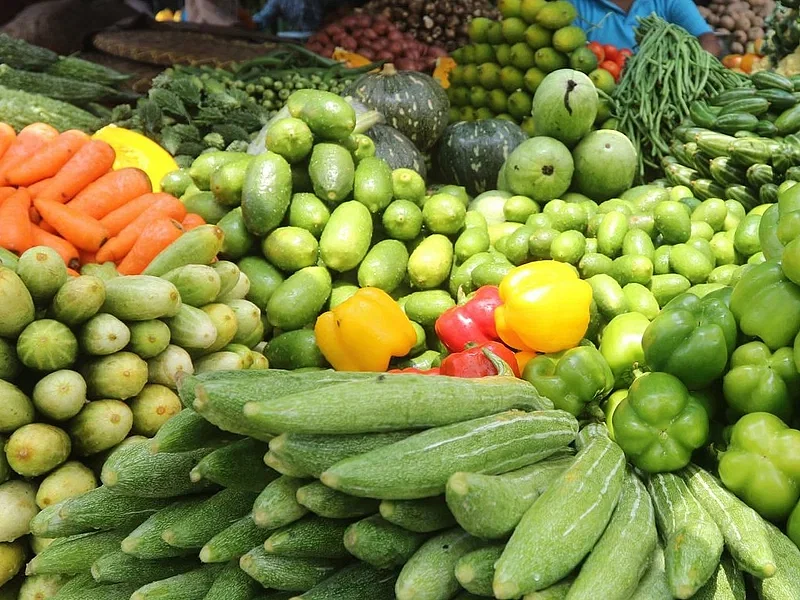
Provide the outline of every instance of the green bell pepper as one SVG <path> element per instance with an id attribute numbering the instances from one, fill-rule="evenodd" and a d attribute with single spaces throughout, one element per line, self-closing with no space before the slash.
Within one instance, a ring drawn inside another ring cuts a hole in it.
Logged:
<path id="1" fill-rule="evenodd" d="M 702 389 L 721 376 L 735 347 L 737 335 L 736 323 L 733 315 L 723 300 L 716 297 L 699 298 L 691 293 L 679 295 L 668 303 L 645 331 L 642 340 L 645 363 L 650 370 L 665 372 L 677 377 L 690 389 Z"/>
<path id="2" fill-rule="evenodd" d="M 654 372 L 644 374 L 635 380 L 629 389 L 627 397 L 622 400 L 613 412 L 612 422 L 615 439 L 634 465 L 640 469 L 651 473 L 675 471 L 687 465 L 691 459 L 692 452 L 706 444 L 709 434 L 709 417 L 701 402 L 694 396 L 678 378 L 666 373 Z"/>
<path id="3" fill-rule="evenodd" d="M 788 347 L 780 348 L 773 353 L 763 342 L 751 342 L 741 346 L 735 350 L 731 358 L 730 367 L 723 380 L 723 393 L 728 404 L 739 414 L 758 412 L 772 413 L 785 421 L 790 421 L 794 413 L 794 406 L 800 394 L 800 377 L 794 362 L 793 348 Z"/>
<path id="4" fill-rule="evenodd" d="M 744 273 L 736 285 L 731 297 L 730 308 L 742 332 L 746 335 L 759 338 L 773 351 L 790 344 L 800 330 L 800 288 L 785 276 L 779 262 L 775 261 L 768 261 L 752 267 Z"/>
<path id="5" fill-rule="evenodd" d="M 612 391 L 614 383 L 614 376 L 608 364 L 598 350 L 592 346 L 585 345 L 570 349 L 560 353 L 539 355 L 528 362 L 522 374 L 522 378 L 533 384 L 539 393 L 552 401 L 556 408 L 567 411 L 576 416 L 583 414 L 589 404 L 598 402 Z"/>
<path id="6" fill-rule="evenodd" d="M 644 362 L 644 355 L 642 347 L 642 337 L 650 322 L 648 318 L 639 313 L 631 312 L 614 317 L 603 330 L 599 349 L 614 374 L 615 380 L 615 388 L 627 388 L 632 382 L 634 378 L 634 369 L 640 364 Z"/>
<path id="7" fill-rule="evenodd" d="M 741 418 L 732 428 L 730 442 L 719 463 L 720 478 L 727 488 L 733 492 L 766 519 L 778 521 L 786 519 L 800 499 L 800 431 L 789 428 L 780 418 L 768 413 L 751 413 Z"/>

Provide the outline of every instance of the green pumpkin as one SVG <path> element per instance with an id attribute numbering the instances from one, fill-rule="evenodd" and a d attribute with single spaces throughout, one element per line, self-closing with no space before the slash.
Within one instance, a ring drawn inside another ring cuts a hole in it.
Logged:
<path id="1" fill-rule="evenodd" d="M 387 162 L 392 169 L 407 168 L 415 170 L 424 178 L 427 174 L 426 161 L 423 155 L 410 139 L 397 130 L 387 125 L 374 125 L 366 134 L 375 143 L 375 155 Z"/>

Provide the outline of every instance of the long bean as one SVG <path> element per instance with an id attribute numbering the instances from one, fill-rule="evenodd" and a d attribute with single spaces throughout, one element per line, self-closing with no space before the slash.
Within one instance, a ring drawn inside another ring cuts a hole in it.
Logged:
<path id="1" fill-rule="evenodd" d="M 660 168 L 661 160 L 669 151 L 669 142 L 672 132 L 689 115 L 689 106 L 694 100 L 707 98 L 721 91 L 750 85 L 749 80 L 726 68 L 703 49 L 696 38 L 677 25 L 671 24 L 654 15 L 640 19 L 636 34 L 639 50 L 626 64 L 621 81 L 612 94 L 613 106 L 619 129 L 630 138 L 639 154 L 639 178 L 643 180 L 647 167 Z"/>

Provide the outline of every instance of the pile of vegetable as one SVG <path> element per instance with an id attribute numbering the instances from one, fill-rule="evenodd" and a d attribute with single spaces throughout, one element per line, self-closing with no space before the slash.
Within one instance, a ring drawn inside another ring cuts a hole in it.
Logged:
<path id="1" fill-rule="evenodd" d="M 140 99 L 133 108 L 125 104 L 115 107 L 113 118 L 114 124 L 141 132 L 158 142 L 185 167 L 205 150 L 245 149 L 252 138 L 284 105 L 290 94 L 296 89 L 318 89 L 338 94 L 361 74 L 374 69 L 375 64 L 351 70 L 337 61 L 321 57 L 299 46 L 291 46 L 287 49 L 279 49 L 229 70 L 203 66 L 199 67 L 173 66 L 156 77 L 147 98 Z"/>
<path id="2" fill-rule="evenodd" d="M 174 247 L 170 254 L 161 257 L 160 276 L 121 276 L 110 263 L 84 265 L 81 275 L 71 276 L 61 257 L 51 248 L 36 245 L 18 256 L 0 250 L 0 295 L 4 305 L 0 318 L 0 509 L 0 589 L 21 569 L 28 558 L 41 551 L 53 540 L 30 535 L 29 520 L 42 509 L 96 488 L 104 455 L 131 435 L 151 437 L 183 407 L 174 391 L 182 374 L 202 371 L 268 368 L 267 358 L 256 349 L 262 338 L 261 310 L 245 299 L 249 280 L 231 262 L 219 261 L 210 266 L 198 264 L 209 245 L 206 233 L 219 234 L 216 228 L 209 225 L 197 228 L 182 239 L 196 238 L 191 247 Z M 55 584 L 59 578 L 31 578 L 25 585 L 26 589 Z"/>
<path id="3" fill-rule="evenodd" d="M 394 63 L 400 70 L 432 71 L 435 65 L 436 59 L 447 54 L 442 48 L 417 41 L 411 34 L 403 32 L 387 19 L 373 16 L 365 12 L 358 12 L 344 17 L 326 25 L 310 37 L 306 47 L 310 50 L 326 57 L 337 58 L 336 48 L 355 53 L 369 61 L 388 61 Z"/>
<path id="4" fill-rule="evenodd" d="M 631 139 L 639 156 L 638 178 L 643 181 L 648 168 L 658 169 L 660 160 L 669 153 L 669 145 L 674 131 L 689 113 L 689 105 L 696 100 L 703 100 L 725 91 L 750 86 L 748 79 L 726 68 L 702 48 L 697 40 L 683 29 L 652 15 L 641 20 L 637 29 L 638 51 L 626 64 L 620 83 L 612 93 L 614 115 L 617 120 L 617 128 Z"/>
<path id="5" fill-rule="evenodd" d="M 800 175 L 796 166 L 800 155 L 800 107 L 794 94 L 795 85 L 792 80 L 773 72 L 763 71 L 755 74 L 750 78 L 755 87 L 728 90 L 705 101 L 691 103 L 689 127 L 682 127 L 676 130 L 670 153 L 662 162 L 668 179 L 674 184 L 691 186 L 699 197 L 712 197 L 736 199 L 749 208 L 759 204 L 777 202 L 778 187 L 785 179 L 796 180 Z"/>
<path id="6" fill-rule="evenodd" d="M 529 135 L 535 133 L 538 120 L 537 115 L 531 116 L 533 95 L 547 74 L 560 69 L 570 68 L 589 74 L 599 88 L 609 93 L 614 87 L 614 78 L 610 72 L 598 68 L 599 57 L 586 45 L 586 36 L 581 28 L 573 24 L 578 15 L 573 5 L 566 0 L 544 3 L 518 3 L 510 2 L 502 4 L 503 20 L 497 21 L 486 18 L 474 18 L 469 25 L 470 43 L 454 51 L 452 55 L 457 64 L 449 76 L 448 96 L 452 105 L 450 122 L 479 120 L 497 117 L 518 122 Z M 598 116 L 598 124 L 609 117 L 609 109 L 605 106 Z"/>
<path id="7" fill-rule="evenodd" d="M 115 102 L 128 101 L 134 95 L 117 89 L 130 77 L 112 69 L 72 56 L 61 56 L 47 49 L 32 45 L 6 34 L 0 35 L 0 122 L 10 123 L 18 129 L 37 122 L 45 122 L 62 131 L 74 128 L 91 133 L 110 117 L 110 110 L 104 105 Z"/>
<path id="8" fill-rule="evenodd" d="M 440 47 L 450 52 L 468 42 L 468 27 L 471 19 L 479 17 L 494 19 L 499 15 L 496 3 L 486 0 L 401 0 L 397 1 L 371 0 L 364 8 L 365 12 L 379 15 L 387 19 L 402 31 L 406 32 L 423 44 Z"/>
<path id="9" fill-rule="evenodd" d="M 741 0 L 732 2 L 725 0 L 713 0 L 706 6 L 698 6 L 700 13 L 713 28 L 718 35 L 729 37 L 729 51 L 734 54 L 744 54 L 748 52 L 754 52 L 756 42 L 763 41 L 765 37 L 765 26 L 766 20 L 775 9 L 777 3 L 773 0 Z"/>

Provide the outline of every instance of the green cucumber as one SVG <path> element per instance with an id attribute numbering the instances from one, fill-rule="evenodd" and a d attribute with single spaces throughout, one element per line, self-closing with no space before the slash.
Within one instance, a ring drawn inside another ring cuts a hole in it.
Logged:
<path id="1" fill-rule="evenodd" d="M 455 528 L 442 533 L 427 541 L 406 563 L 399 574 L 395 587 L 396 600 L 445 600 L 455 595 L 460 587 L 455 575 L 455 568 L 460 558 L 485 544 L 485 542 L 471 536 L 459 528 Z"/>
<path id="2" fill-rule="evenodd" d="M 642 578 L 636 590 L 630 600 L 673 600 L 673 597 L 669 589 L 666 578 L 665 565 L 665 559 L 663 550 L 658 543 L 652 555 L 648 560 L 648 569 Z"/>
<path id="3" fill-rule="evenodd" d="M 658 542 L 653 506 L 645 487 L 635 475 L 628 474 L 623 485 L 619 501 L 608 526 L 582 566 L 566 597 L 570 600 L 589 600 L 600 597 L 609 600 L 628 600 L 635 591 L 641 578 L 649 566 L 650 558 Z"/>
<path id="4" fill-rule="evenodd" d="M 222 567 L 215 565 L 206 565 L 201 568 L 150 583 L 141 587 L 130 596 L 130 600 L 195 600 L 202 599 L 207 593 L 222 570 Z"/>
<path id="5" fill-rule="evenodd" d="M 147 275 L 133 275 L 124 277 L 117 277 L 105 282 L 106 296 L 101 310 L 114 316 L 124 321 L 142 321 L 175 316 L 182 305 L 180 294 L 174 284 L 159 277 Z"/>
<path id="6" fill-rule="evenodd" d="M 725 488 L 720 481 L 699 467 L 691 464 L 679 473 L 687 485 L 692 494 L 717 524 L 725 540 L 726 547 L 741 568 L 759 578 L 766 578 L 774 575 L 776 567 L 773 555 L 761 516 Z"/>
<path id="7" fill-rule="evenodd" d="M 751 80 L 755 87 L 760 90 L 775 89 L 790 92 L 794 92 L 794 85 L 791 79 L 774 71 L 760 71 L 751 75 Z"/>
<path id="8" fill-rule="evenodd" d="M 224 489 L 193 508 L 162 532 L 162 539 L 172 547 L 183 548 L 202 548 L 209 540 L 239 519 L 248 514 L 256 497 L 256 493 L 234 489 Z"/>
<path id="9" fill-rule="evenodd" d="M 426 534 L 412 532 L 391 523 L 378 515 L 374 515 L 348 526 L 344 535 L 344 546 L 348 552 L 360 560 L 380 569 L 389 569 L 401 566 L 415 553 L 428 537 Z"/>
<path id="10" fill-rule="evenodd" d="M 181 556 L 192 553 L 192 551 L 170 546 L 162 540 L 162 533 L 173 524 L 179 521 L 183 516 L 193 513 L 198 505 L 205 501 L 205 497 L 191 497 L 174 503 L 160 510 L 151 516 L 123 539 L 120 546 L 122 551 L 140 559 L 157 559 Z"/>
<path id="11" fill-rule="evenodd" d="M 428 498 L 416 500 L 385 500 L 380 503 L 379 509 L 381 516 L 389 522 L 413 532 L 426 533 L 439 531 L 456 525 L 456 520 L 447 506 L 444 496 Z"/>
<path id="12" fill-rule="evenodd" d="M 62 537 L 98 530 L 122 529 L 137 526 L 151 515 L 171 503 L 168 499 L 121 496 L 104 485 L 79 496 L 72 497 L 39 512 L 30 522 L 31 533 L 39 537 L 51 538 Z"/>
<path id="13" fill-rule="evenodd" d="M 150 451 L 154 453 L 163 452 L 170 453 L 191 451 L 199 448 L 224 444 L 236 439 L 232 434 L 224 432 L 209 422 L 193 410 L 189 408 L 185 408 L 162 426 L 149 443 Z"/>
<path id="14" fill-rule="evenodd" d="M 765 522 L 764 524 L 775 559 L 777 569 L 775 575 L 766 579 L 752 579 L 760 600 L 791 600 L 800 597 L 800 549 L 786 536 L 772 524 Z"/>
<path id="15" fill-rule="evenodd" d="M 256 547 L 240 558 L 240 567 L 251 577 L 260 583 L 263 587 L 289 591 L 299 591 L 303 592 L 309 590 L 323 581 L 334 573 L 340 565 L 339 561 L 317 558 L 297 558 L 273 555 L 266 552 L 263 547 Z"/>
<path id="16" fill-rule="evenodd" d="M 394 600 L 394 587 L 397 575 L 392 571 L 380 570 L 363 563 L 355 563 L 338 571 L 300 596 L 296 596 L 291 600 L 362 600 L 366 598 L 373 600 Z"/>
<path id="17" fill-rule="evenodd" d="M 287 525 L 303 517 L 308 511 L 305 507 L 298 503 L 296 496 L 299 488 L 306 484 L 307 480 L 294 478 L 286 476 L 281 476 L 269 484 L 258 496 L 253 504 L 253 518 L 257 526 L 269 529 L 273 529 Z"/>
<path id="18" fill-rule="evenodd" d="M 691 493 L 684 482 L 677 475 L 666 473 L 651 475 L 648 484 L 648 490 L 653 500 L 660 532 L 666 542 L 665 555 L 667 579 L 671 593 L 677 598 L 689 598 L 699 590 L 711 577 L 716 569 L 723 550 L 724 540 L 719 528 L 709 514 Z"/>
<path id="19" fill-rule="evenodd" d="M 164 279 L 173 283 L 179 292 L 183 303 L 199 308 L 214 301 L 219 294 L 221 286 L 221 280 L 219 274 L 211 266 L 196 264 L 189 264 L 174 269 L 160 276 Z"/>
<path id="20" fill-rule="evenodd" d="M 406 276 L 409 258 L 409 253 L 405 245 L 398 240 L 388 239 L 379 242 L 373 246 L 365 256 L 358 268 L 358 282 L 361 287 L 376 287 L 390 294 L 398 288 Z"/>
<path id="21" fill-rule="evenodd" d="M 299 488 L 296 493 L 297 502 L 309 511 L 319 516 L 336 519 L 345 519 L 361 517 L 375 513 L 378 508 L 378 501 L 367 498 L 357 498 L 332 489 L 316 480 Z"/>
<path id="22" fill-rule="evenodd" d="M 480 596 L 493 597 L 492 585 L 495 569 L 495 564 L 502 554 L 505 544 L 496 544 L 475 550 L 461 557 L 456 564 L 455 571 L 456 578 L 461 586 L 467 591 Z"/>
<path id="23" fill-rule="evenodd" d="M 102 469 L 101 480 L 105 486 L 115 492 L 126 495 L 157 498 L 166 498 L 204 491 L 208 486 L 208 482 L 192 482 L 189 477 L 190 470 L 206 455 L 212 450 L 208 447 L 186 452 L 151 454 L 148 441 L 144 439 L 118 448 L 108 457 Z"/>
<path id="24" fill-rule="evenodd" d="M 744 576 L 738 565 L 727 554 L 723 554 L 721 561 L 715 573 L 706 585 L 701 588 L 693 597 L 692 595 L 693 600 L 746 600 L 746 590 Z"/>
<path id="25" fill-rule="evenodd" d="M 185 232 L 176 240 L 170 244 L 156 256 L 152 260 L 143 272 L 146 275 L 161 276 L 175 269 L 188 264 L 210 265 L 215 260 L 222 247 L 224 236 L 223 230 L 212 224 L 212 219 L 206 219 L 209 224 L 199 226 Z M 221 212 L 223 217 L 226 211 L 224 208 Z"/>
<path id="26" fill-rule="evenodd" d="M 487 377 L 475 379 L 407 374 L 381 374 L 365 380 L 341 384 L 327 389 L 321 397 L 318 389 L 263 401 L 261 397 L 254 397 L 244 408 L 244 422 L 254 429 L 269 432 L 314 433 L 344 434 L 419 429 L 451 424 L 519 407 L 536 410 L 551 408 L 549 401 L 541 397 L 530 383 L 507 377 Z M 242 390 L 243 397 L 248 390 Z"/>
<path id="27" fill-rule="evenodd" d="M 263 456 L 268 448 L 267 444 L 251 438 L 246 438 L 215 450 L 203 458 L 190 473 L 190 478 L 194 481 L 207 480 L 226 488 L 231 488 L 259 493 L 268 484 L 280 475 L 263 464 Z"/>
<path id="28" fill-rule="evenodd" d="M 70 579 L 69 576 L 53 575 L 26 576 L 19 590 L 19 596 L 16 596 L 11 590 L 9 585 L 9 595 L 0 597 L 10 600 L 45 600 L 54 597 L 58 592 Z"/>
<path id="29" fill-rule="evenodd" d="M 204 310 L 185 304 L 179 310 L 175 316 L 165 321 L 170 329 L 172 343 L 185 349 L 193 349 L 200 350 L 209 348 L 215 343 L 218 333 L 213 321 Z"/>
<path id="30" fill-rule="evenodd" d="M 313 324 L 322 310 L 331 293 L 332 282 L 330 272 L 323 266 L 310 266 L 298 270 L 280 284 L 271 297 L 266 307 L 267 319 L 272 326 L 284 330 L 296 330 Z"/>
<path id="31" fill-rule="evenodd" d="M 280 457 L 282 461 L 314 477 L 318 477 L 337 462 L 353 456 L 362 454 L 407 438 L 412 432 L 399 431 L 382 433 L 346 435 L 282 434 L 269 441 L 270 452 Z"/>
<path id="32" fill-rule="evenodd" d="M 105 300 L 105 286 L 103 280 L 94 276 L 82 275 L 73 279 L 70 279 L 59 288 L 50 307 L 53 318 L 71 327 L 81 324 L 96 314 L 102 306 Z"/>
<path id="33" fill-rule="evenodd" d="M 80 534 L 57 539 L 33 558 L 26 567 L 26 575 L 57 574 L 71 575 L 81 573 L 89 569 L 94 561 L 104 555 L 118 550 L 120 543 L 127 533 L 123 531 L 116 530 L 103 532 Z"/>
<path id="34" fill-rule="evenodd" d="M 207 420 L 223 430 L 238 433 L 267 441 L 273 437 L 269 434 L 264 434 L 260 427 L 251 426 L 249 422 L 243 418 L 243 407 L 250 399 L 267 397 L 275 399 L 283 396 L 306 391 L 315 391 L 333 384 L 356 380 L 373 379 L 374 373 L 339 373 L 329 370 L 312 373 L 297 373 L 270 369 L 261 371 L 251 371 L 208 373 L 201 376 L 184 377 L 181 382 L 179 393 L 185 406 L 190 406 Z"/>
<path id="35" fill-rule="evenodd" d="M 497 539 L 507 537 L 519 523 L 525 513 L 545 490 L 574 460 L 573 455 L 555 457 L 498 476 L 459 472 L 453 474 L 448 480 L 446 490 L 447 503 L 458 524 L 471 534 L 486 539 Z"/>
<path id="36" fill-rule="evenodd" d="M 264 543 L 264 547 L 267 553 L 282 556 L 301 558 L 317 558 L 340 559 L 348 558 L 349 554 L 343 539 L 349 523 L 343 520 L 323 518 L 316 516 L 307 516 L 275 531 Z"/>
<path id="37" fill-rule="evenodd" d="M 208 592 L 202 600 L 249 600 L 253 599 L 261 588 L 259 584 L 243 571 L 234 563 L 228 563 L 218 575 Z"/>
<path id="38" fill-rule="evenodd" d="M 263 462 L 272 469 L 282 475 L 298 478 L 308 478 L 310 474 L 290 464 L 284 462 L 281 457 L 269 451 L 263 456 Z"/>
<path id="39" fill-rule="evenodd" d="M 271 530 L 257 527 L 251 513 L 235 522 L 212 538 L 204 545 L 199 554 L 201 561 L 208 563 L 219 563 L 237 559 L 254 547 L 263 543 L 270 534 Z"/>
<path id="40" fill-rule="evenodd" d="M 365 205 L 373 214 L 381 212 L 390 204 L 393 198 L 392 183 L 392 169 L 383 159 L 375 157 L 366 157 L 361 160 L 355 170 L 353 189 L 353 196 L 355 200 Z"/>
<path id="41" fill-rule="evenodd" d="M 89 573 L 76 576 L 61 587 L 58 592 L 53 598 L 55 600 L 129 600 L 132 594 L 138 586 L 135 584 L 126 583 L 116 584 L 102 584 L 95 581 Z"/>
<path id="42" fill-rule="evenodd" d="M 168 327 L 162 320 L 148 320 L 128 324 L 131 337 L 128 350 L 146 360 L 157 356 L 166 350 L 169 345 L 171 335 Z"/>
<path id="43" fill-rule="evenodd" d="M 312 151 L 308 170 L 313 186 L 314 192 L 318 197 L 330 203 L 337 203 L 342 201 L 350 195 L 353 190 L 355 175 L 355 166 L 352 155 L 343 147 L 336 144 L 320 143 L 315 145 Z"/>
<path id="44" fill-rule="evenodd" d="M 510 471 L 539 461 L 572 442 L 578 432 L 578 422 L 565 411 L 541 411 L 535 412 L 509 411 L 498 414 L 431 429 L 382 448 L 339 462 L 321 475 L 320 479 L 325 485 L 358 496 L 385 499 L 414 499 L 438 495 L 444 492 L 447 480 L 454 469 L 494 474 Z"/>
<path id="45" fill-rule="evenodd" d="M 241 197 L 242 216 L 249 232 L 257 236 L 265 235 L 281 223 L 289 207 L 292 191 L 292 178 L 291 169 L 287 161 L 279 155 L 268 151 L 254 158 L 246 170 Z"/>
<path id="46" fill-rule="evenodd" d="M 625 458 L 620 448 L 605 436 L 596 436 L 576 456 L 572 465 L 542 494 L 525 514 L 512 535 L 498 564 L 493 586 L 496 597 L 500 599 L 516 598 L 521 594 L 545 589 L 567 576 L 585 557 L 600 538 L 610 520 L 621 491 L 625 472 Z M 557 545 L 552 544 L 552 540 L 560 540 Z"/>
<path id="47" fill-rule="evenodd" d="M 371 212 L 362 204 L 355 201 L 348 201 L 341 204 L 334 209 L 320 237 L 319 246 L 320 258 L 327 267 L 338 272 L 344 272 L 356 268 L 365 257 L 370 249 L 373 233 L 373 225 Z"/>
<path id="48" fill-rule="evenodd" d="M 91 573 L 95 580 L 101 583 L 136 583 L 140 586 L 158 580 L 170 577 L 196 569 L 200 565 L 195 557 L 163 558 L 148 560 L 143 560 L 120 551 L 115 551 L 98 558 L 91 566 Z"/>

